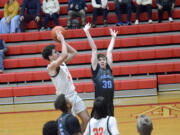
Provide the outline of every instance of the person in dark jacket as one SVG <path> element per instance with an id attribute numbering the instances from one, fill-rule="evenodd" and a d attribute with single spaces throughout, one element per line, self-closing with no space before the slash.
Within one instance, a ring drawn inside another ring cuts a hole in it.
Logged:
<path id="1" fill-rule="evenodd" d="M 158 22 L 161 23 L 162 22 L 163 12 L 165 11 L 169 12 L 168 13 L 169 19 L 168 17 L 169 22 L 173 22 L 172 14 L 172 10 L 173 11 L 175 6 L 176 0 L 156 0 L 156 4 L 158 11 Z"/>
<path id="2" fill-rule="evenodd" d="M 86 14 L 87 8 L 86 4 L 84 0 L 69 0 L 68 5 L 68 18 L 67 27 L 70 28 L 71 28 L 72 24 L 72 19 L 77 16 L 80 16 L 81 18 L 83 28 L 84 27 L 86 23 Z"/>
<path id="3" fill-rule="evenodd" d="M 54 103 L 54 106 L 56 110 L 58 110 L 62 111 L 62 113 L 60 117 L 58 119 L 58 128 L 60 135 L 82 135 L 81 128 L 79 121 L 74 115 L 73 116 L 71 111 L 72 107 L 72 103 L 68 100 L 70 99 L 66 98 L 64 94 L 59 94 L 61 95 L 58 95 Z"/>
<path id="4" fill-rule="evenodd" d="M 59 94 L 61 95 L 58 95 L 54 103 L 54 106 L 56 110 L 60 110 L 62 113 L 61 115 L 56 121 L 54 120 L 47 121 L 43 126 L 43 130 L 42 131 L 43 135 L 82 135 L 81 128 L 79 121 L 74 115 L 73 116 L 71 111 L 72 107 L 72 103 L 66 98 L 64 94 Z"/>
<path id="5" fill-rule="evenodd" d="M 8 48 L 7 48 L 5 43 L 4 40 L 0 39 L 0 73 L 3 73 L 4 69 L 3 61 L 4 55 L 4 53 L 8 51 Z"/>
<path id="6" fill-rule="evenodd" d="M 26 24 L 31 21 L 34 20 L 36 23 L 39 31 L 41 27 L 40 13 L 41 9 L 41 7 L 40 0 L 23 0 L 22 6 L 21 9 L 21 18 L 20 16 L 21 25 L 20 23 L 21 32 L 25 32 L 26 28 Z M 27 9 L 27 14 L 25 14 L 25 10 Z"/>
<path id="7" fill-rule="evenodd" d="M 92 24 L 93 22 L 92 27 L 95 28 L 96 26 L 97 16 L 103 15 L 104 25 L 104 27 L 107 27 L 108 25 L 108 11 L 109 9 L 108 4 L 108 0 L 92 0 L 91 3 L 92 3 L 93 11 L 93 17 Z"/>
<path id="8" fill-rule="evenodd" d="M 127 13 L 127 17 L 126 24 L 129 25 L 131 24 L 131 20 L 132 6 L 132 0 L 114 0 L 115 7 L 115 11 L 118 18 L 118 23 L 115 24 L 118 26 L 123 25 L 122 17 L 122 13 L 125 12 Z"/>

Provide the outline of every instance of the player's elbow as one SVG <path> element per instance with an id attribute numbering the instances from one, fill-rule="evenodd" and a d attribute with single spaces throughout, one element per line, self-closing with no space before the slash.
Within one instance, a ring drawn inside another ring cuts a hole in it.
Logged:
<path id="1" fill-rule="evenodd" d="M 78 53 L 76 49 L 73 53 L 73 54 L 75 57 Z"/>

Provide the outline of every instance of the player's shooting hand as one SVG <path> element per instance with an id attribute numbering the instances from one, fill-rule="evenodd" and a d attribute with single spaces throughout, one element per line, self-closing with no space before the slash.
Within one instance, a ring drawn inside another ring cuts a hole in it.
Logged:
<path id="1" fill-rule="evenodd" d="M 118 33 L 119 32 L 111 29 L 109 29 L 110 31 L 110 33 L 112 37 L 116 37 Z"/>
<path id="2" fill-rule="evenodd" d="M 56 34 L 57 38 L 61 43 L 64 42 L 64 36 L 63 36 L 61 31 L 60 30 L 56 30 Z"/>
<path id="3" fill-rule="evenodd" d="M 85 32 L 89 31 L 90 27 L 91 29 L 91 24 L 89 23 L 87 23 L 83 29 Z"/>

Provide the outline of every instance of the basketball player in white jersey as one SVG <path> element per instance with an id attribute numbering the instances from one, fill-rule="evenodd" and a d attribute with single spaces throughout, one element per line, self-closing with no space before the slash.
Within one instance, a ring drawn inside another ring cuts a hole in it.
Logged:
<path id="1" fill-rule="evenodd" d="M 61 54 L 57 51 L 56 50 L 55 45 L 49 45 L 44 48 L 42 52 L 42 54 L 43 58 L 50 61 L 50 63 L 47 68 L 48 70 L 48 74 L 49 74 L 54 85 L 56 89 L 56 95 L 62 94 L 66 95 L 64 96 L 69 99 L 69 100 L 72 104 L 72 112 L 75 116 L 77 114 L 80 118 L 82 121 L 82 131 L 83 133 L 85 129 L 88 122 L 90 118 L 86 108 L 81 98 L 78 96 L 76 90 L 75 92 L 75 87 L 70 73 L 66 65 L 70 60 L 72 60 L 77 53 L 77 51 L 68 44 L 66 42 L 61 32 L 62 31 L 56 31 L 57 38 L 59 42 L 60 42 L 62 46 L 62 50 Z"/>
<path id="2" fill-rule="evenodd" d="M 100 96 L 96 98 L 94 102 L 93 111 L 94 111 L 93 113 L 93 117 L 89 120 L 88 124 L 84 133 L 84 135 L 119 135 L 119 133 L 117 123 L 115 117 L 111 116 L 108 116 L 108 112 L 107 105 L 105 101 L 104 97 L 100 97 Z"/>

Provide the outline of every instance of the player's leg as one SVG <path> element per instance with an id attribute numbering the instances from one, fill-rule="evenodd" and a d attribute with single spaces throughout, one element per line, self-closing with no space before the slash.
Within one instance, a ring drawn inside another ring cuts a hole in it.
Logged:
<path id="1" fill-rule="evenodd" d="M 77 116 L 81 119 L 82 123 L 81 122 L 82 133 L 85 131 L 87 124 L 90 118 L 89 114 L 84 103 L 81 98 L 77 95 L 73 95 L 75 96 L 71 97 L 71 101 L 73 105 L 72 107 L 72 111 L 73 113 L 79 115 Z"/>
<path id="2" fill-rule="evenodd" d="M 83 134 L 85 130 L 89 120 L 90 120 L 90 117 L 88 112 L 86 108 L 85 110 L 77 114 L 80 118 L 82 122 L 81 125 L 82 132 Z"/>

